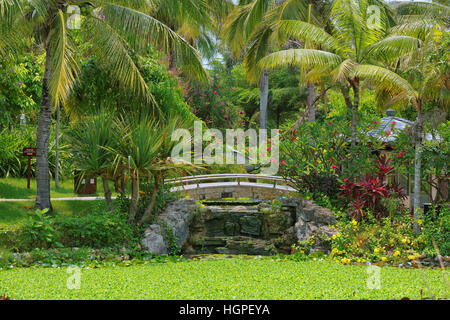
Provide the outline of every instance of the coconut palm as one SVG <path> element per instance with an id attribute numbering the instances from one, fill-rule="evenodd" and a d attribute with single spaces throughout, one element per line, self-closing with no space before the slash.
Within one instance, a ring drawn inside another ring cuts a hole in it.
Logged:
<path id="1" fill-rule="evenodd" d="M 423 138 L 423 125 L 422 110 L 425 103 L 434 102 L 442 108 L 448 111 L 450 100 L 449 92 L 450 86 L 449 82 L 450 76 L 448 72 L 440 70 L 430 57 L 439 49 L 440 41 L 446 31 L 444 27 L 438 24 L 423 21 L 410 22 L 394 27 L 390 36 L 369 48 L 370 55 L 376 57 L 385 63 L 386 67 L 396 70 L 403 78 L 393 83 L 389 77 L 384 77 L 382 69 L 371 66 L 363 66 L 356 71 L 358 75 L 373 82 L 376 87 L 379 106 L 396 106 L 400 108 L 411 103 L 417 111 L 417 118 L 413 129 L 413 138 L 415 145 L 414 183 L 413 206 L 415 217 L 419 218 L 420 212 L 421 172 L 421 153 Z M 392 87 L 397 87 L 397 90 L 392 90 Z"/>
<path id="2" fill-rule="evenodd" d="M 368 52 L 370 47 L 385 37 L 389 26 L 391 14 L 390 8 L 382 1 L 372 0 L 353 1 L 349 0 L 335 0 L 331 3 L 329 32 L 313 24 L 297 20 L 283 20 L 278 23 L 278 32 L 285 37 L 311 43 L 316 49 L 288 49 L 275 52 L 261 59 L 256 67 L 258 72 L 282 66 L 294 65 L 299 67 L 302 74 L 308 73 L 307 78 L 322 76 L 329 76 L 333 82 L 340 85 L 348 109 L 352 114 L 352 144 L 356 143 L 356 127 L 358 119 L 359 99 L 362 79 L 354 72 L 364 64 L 372 64 L 372 59 Z M 381 9 L 376 23 L 372 23 L 369 8 L 375 4 Z M 396 74 L 386 70 L 386 76 L 396 78 Z M 350 88 L 353 92 L 353 102 L 350 96 Z"/>
<path id="3" fill-rule="evenodd" d="M 14 33 L 22 32 L 22 38 L 34 37 L 46 51 L 45 71 L 42 83 L 42 96 L 37 131 L 37 155 L 36 164 L 37 188 L 36 209 L 52 208 L 50 200 L 50 177 L 48 173 L 48 141 L 52 107 L 63 106 L 73 88 L 79 71 L 76 55 L 78 47 L 74 45 L 71 28 L 78 25 L 69 24 L 79 17 L 67 14 L 71 4 L 86 10 L 80 27 L 90 35 L 90 44 L 97 54 L 110 68 L 114 76 L 124 90 L 129 90 L 146 102 L 152 101 L 152 96 L 135 63 L 131 50 L 137 53 L 144 52 L 151 46 L 158 48 L 168 53 L 176 53 L 179 58 L 178 62 L 184 65 L 184 72 L 204 80 L 207 75 L 201 64 L 200 56 L 191 45 L 165 25 L 147 13 L 151 11 L 153 2 L 144 0 L 94 0 L 90 1 L 60 0 L 0 0 L 1 39 L 5 37 L 12 38 Z M 0 52 L 12 53 L 16 47 L 8 44 L 6 40 L 0 40 Z"/>
<path id="4" fill-rule="evenodd" d="M 299 16 L 306 17 L 306 2 L 303 0 L 255 0 L 252 1 L 241 1 L 230 14 L 224 27 L 222 35 L 231 51 L 236 57 L 240 57 L 244 52 L 244 61 L 250 81 L 254 82 L 259 78 L 259 86 L 261 94 L 260 99 L 260 128 L 267 128 L 267 115 L 269 84 L 269 74 L 265 69 L 255 80 L 254 66 L 256 62 L 270 51 L 273 41 L 274 23 L 286 15 L 298 17 Z"/>

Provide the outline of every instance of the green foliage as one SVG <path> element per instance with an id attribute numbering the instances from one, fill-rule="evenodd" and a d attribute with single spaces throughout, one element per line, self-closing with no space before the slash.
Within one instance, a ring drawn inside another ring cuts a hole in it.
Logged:
<path id="1" fill-rule="evenodd" d="M 0 64 L 0 130 L 4 127 L 15 126 L 19 126 L 19 116 L 23 110 L 26 114 L 28 122 L 34 122 L 37 117 L 37 112 L 41 94 L 41 80 L 43 72 L 43 63 L 45 55 L 41 53 L 23 53 L 17 60 L 7 62 L 3 60 Z"/>
<path id="2" fill-rule="evenodd" d="M 76 247 L 87 247 L 96 248 L 120 246 L 126 246 L 130 245 L 135 246 L 139 243 L 139 230 L 135 230 L 134 226 L 126 223 L 127 213 L 122 213 L 118 210 L 112 211 L 108 210 L 102 202 L 83 215 L 74 216 L 54 215 L 48 215 L 43 212 L 38 211 L 30 217 L 28 222 L 20 229 L 17 245 L 21 250 L 35 248 Z"/>
<path id="3" fill-rule="evenodd" d="M 229 259 L 198 261 L 187 261 L 159 263 L 155 260 L 146 261 L 143 265 L 131 265 L 127 267 L 111 266 L 100 268 L 90 267 L 81 269 L 81 290 L 70 290 L 65 285 L 68 276 L 66 268 L 16 268 L 0 271 L 0 281 L 3 291 L 13 299 L 121 299 L 125 297 L 129 299 L 258 299 L 338 299 L 399 299 L 406 297 L 413 299 L 421 299 L 421 289 L 425 298 L 441 298 L 448 297 L 446 286 L 442 278 L 442 270 L 423 270 L 386 267 L 382 269 L 382 286 L 378 291 L 367 287 L 368 272 L 366 266 L 346 266 L 330 261 L 307 261 L 301 262 L 267 259 L 253 259 Z M 429 284 L 433 292 L 428 291 L 423 282 L 424 277 Z"/>
<path id="4" fill-rule="evenodd" d="M 27 177 L 28 158 L 22 155 L 22 149 L 25 147 L 32 147 L 36 146 L 36 131 L 34 127 L 30 125 L 14 128 L 11 130 L 5 129 L 0 132 L 0 156 L 0 177 Z M 60 164 L 59 162 L 60 173 L 62 177 L 69 175 L 72 170 L 72 160 L 71 155 L 68 151 L 68 145 L 65 139 L 65 135 L 60 132 Z M 55 170 L 55 164 L 56 158 L 55 153 L 56 149 L 55 144 L 55 126 L 51 127 L 49 142 L 49 174 L 53 177 Z M 31 163 L 31 175 L 35 176 L 35 166 L 36 158 L 32 156 Z"/>
<path id="5" fill-rule="evenodd" d="M 304 123 L 293 132 L 285 131 L 280 142 L 280 174 L 292 182 L 297 190 L 302 193 L 311 193 L 314 198 L 324 194 L 331 199 L 336 199 L 338 195 L 338 188 L 344 179 L 352 179 L 371 171 L 374 151 L 381 148 L 381 143 L 367 133 L 371 127 L 365 122 L 361 122 L 358 128 L 358 144 L 352 147 L 350 143 L 351 129 L 344 117 L 329 118 L 325 123 L 316 122 L 312 123 Z"/>
<path id="6" fill-rule="evenodd" d="M 162 227 L 163 231 L 163 234 L 164 240 L 167 244 L 167 251 L 169 255 L 178 255 L 181 251 L 181 247 L 178 243 L 179 238 L 175 236 L 173 230 L 165 221 L 162 220 L 157 223 Z"/>
<path id="7" fill-rule="evenodd" d="M 139 238 L 135 236 L 134 226 L 126 223 L 128 214 L 117 211 L 108 211 L 103 204 L 86 215 L 77 217 L 75 216 L 71 217 L 61 216 L 54 221 L 55 226 L 61 235 L 61 241 L 65 247 L 86 247 L 97 248 L 119 246 L 128 245 L 135 246 L 139 242 Z"/>
<path id="8" fill-rule="evenodd" d="M 363 263 L 367 261 L 379 263 L 392 263 L 397 264 L 414 259 L 420 256 L 423 250 L 423 242 L 413 230 L 413 220 L 406 210 L 397 210 L 394 216 L 384 218 L 380 220 L 376 220 L 374 215 L 370 212 L 365 213 L 363 220 L 359 222 L 355 220 L 341 220 L 334 226 L 340 231 L 331 237 L 332 250 L 331 257 L 336 261 L 346 264 L 351 262 L 358 263 Z"/>
<path id="9" fill-rule="evenodd" d="M 435 243 L 441 255 L 446 256 L 450 256 L 450 208 L 448 204 L 444 204 L 438 215 L 436 206 L 431 211 L 424 215 L 423 219 L 421 220 L 422 232 L 417 241 L 422 245 L 421 247 L 428 256 L 435 257 L 437 253 L 433 243 Z"/>
<path id="10" fill-rule="evenodd" d="M 29 248 L 36 247 L 48 248 L 57 247 L 61 247 L 63 246 L 61 242 L 59 242 L 60 238 L 60 232 L 55 228 L 52 216 L 45 214 L 48 212 L 48 208 L 43 210 L 36 210 L 35 215 L 31 216 L 28 221 L 24 226 L 20 235 L 21 239 L 25 246 Z"/>

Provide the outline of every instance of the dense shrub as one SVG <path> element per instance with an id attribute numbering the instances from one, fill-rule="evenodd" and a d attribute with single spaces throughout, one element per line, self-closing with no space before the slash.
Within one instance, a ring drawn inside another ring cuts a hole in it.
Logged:
<path id="1" fill-rule="evenodd" d="M 423 216 L 419 221 L 422 227 L 422 233 L 418 239 L 424 244 L 423 248 L 428 256 L 436 256 L 437 254 L 433 241 L 436 245 L 441 255 L 450 256 L 450 208 L 447 203 L 439 212 L 435 208 Z"/>
<path id="2" fill-rule="evenodd" d="M 79 247 L 86 247 L 97 248 L 119 246 L 134 246 L 139 243 L 139 239 L 133 225 L 125 223 L 129 214 L 119 212 L 119 210 L 109 211 L 103 203 L 93 211 L 83 216 L 64 216 L 62 215 L 54 216 L 38 211 L 29 220 L 25 225 L 20 233 L 19 246 L 23 249 L 27 250 L 35 248 Z"/>
<path id="3" fill-rule="evenodd" d="M 350 203 L 350 215 L 359 222 L 364 214 L 365 210 L 369 210 L 374 213 L 376 218 L 384 217 L 388 214 L 388 210 L 382 200 L 389 198 L 398 198 L 403 199 L 406 197 L 403 193 L 402 189 L 395 184 L 387 182 L 387 175 L 393 171 L 393 167 L 390 165 L 392 160 L 383 155 L 377 159 L 375 166 L 376 170 L 377 170 L 375 174 L 366 174 L 361 181 L 353 182 L 348 179 L 344 179 L 344 185 L 340 187 L 341 196 L 347 198 Z"/>
<path id="4" fill-rule="evenodd" d="M 56 219 L 55 224 L 57 229 L 61 235 L 61 242 L 67 247 L 80 247 L 84 246 L 89 247 L 96 248 L 127 245 L 132 245 L 136 244 L 137 240 L 134 236 L 134 230 L 132 225 L 126 223 L 128 215 L 117 211 L 109 211 L 105 209 L 99 209 L 85 216 L 79 217 L 71 217 L 61 216 Z"/>
<path id="5" fill-rule="evenodd" d="M 332 199 L 338 198 L 339 186 L 344 179 L 352 179 L 373 171 L 370 165 L 373 161 L 374 151 L 381 149 L 381 143 L 368 134 L 371 127 L 368 123 L 361 123 L 359 127 L 357 144 L 351 146 L 351 130 L 345 118 L 333 118 L 324 123 L 305 123 L 301 125 L 294 131 L 285 131 L 280 138 L 280 174 L 292 183 L 299 193 L 312 193 L 314 198 L 323 194 Z"/>

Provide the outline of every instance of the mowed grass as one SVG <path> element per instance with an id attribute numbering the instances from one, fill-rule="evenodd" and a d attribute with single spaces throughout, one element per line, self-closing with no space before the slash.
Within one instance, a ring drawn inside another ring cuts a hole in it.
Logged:
<path id="1" fill-rule="evenodd" d="M 27 179 L 21 178 L 0 178 L 0 199 L 32 199 L 36 194 L 36 181 L 33 177 L 30 182 L 30 189 L 27 189 Z M 83 195 L 74 194 L 74 183 L 73 179 L 66 179 L 60 181 L 60 187 L 56 188 L 53 179 L 50 184 L 51 192 L 51 198 L 79 197 Z M 97 194 L 87 195 L 85 196 L 102 196 L 101 179 L 97 181 Z"/>
<path id="2" fill-rule="evenodd" d="M 80 278 L 81 289 L 68 289 L 67 283 L 71 283 L 71 274 L 64 268 L 33 268 L 15 269 L 0 271 L 0 294 L 4 293 L 14 299 L 201 299 L 401 299 L 405 297 L 412 299 L 421 299 L 420 290 L 423 289 L 424 297 L 444 298 L 447 294 L 441 270 L 435 269 L 420 270 L 416 269 L 403 269 L 388 267 L 381 268 L 379 289 L 370 289 L 367 284 L 371 274 L 367 266 L 346 266 L 330 261 L 318 261 L 298 262 L 263 259 L 240 260 L 236 259 L 211 260 L 159 263 L 151 263 L 126 267 L 110 267 L 94 269 L 81 269 Z M 431 287 L 431 292 L 426 289 Z"/>
<path id="3" fill-rule="evenodd" d="M 0 230 L 4 231 L 13 230 L 21 227 L 28 218 L 35 213 L 34 205 L 34 201 L 19 202 L 0 202 Z M 95 207 L 98 203 L 104 200 L 85 200 L 81 201 L 73 200 L 58 200 L 56 201 L 52 201 L 53 208 L 56 214 L 71 215 L 78 215 L 90 209 Z"/>

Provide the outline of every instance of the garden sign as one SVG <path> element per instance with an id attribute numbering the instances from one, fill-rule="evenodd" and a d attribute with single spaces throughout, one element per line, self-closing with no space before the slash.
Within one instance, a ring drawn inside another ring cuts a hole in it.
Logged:
<path id="1" fill-rule="evenodd" d="M 23 148 L 23 156 L 27 156 L 28 158 L 27 178 L 27 188 L 30 189 L 30 181 L 31 163 L 31 157 L 35 157 L 37 148 L 30 147 L 27 147 Z"/>

